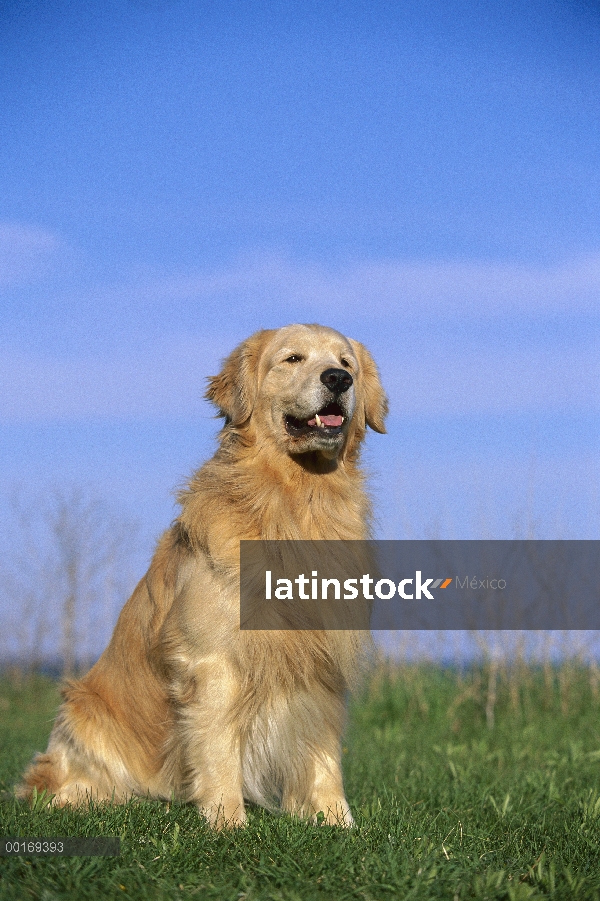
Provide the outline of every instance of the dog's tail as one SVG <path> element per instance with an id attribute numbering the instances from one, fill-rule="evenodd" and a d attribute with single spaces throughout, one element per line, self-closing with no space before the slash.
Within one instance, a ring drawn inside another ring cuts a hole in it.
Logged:
<path id="1" fill-rule="evenodd" d="M 61 760 L 61 755 L 55 752 L 38 753 L 24 774 L 20 783 L 15 787 L 14 792 L 15 797 L 20 800 L 31 800 L 34 794 L 41 796 L 42 794 L 49 799 L 55 795 L 64 781 L 66 775 Z"/>

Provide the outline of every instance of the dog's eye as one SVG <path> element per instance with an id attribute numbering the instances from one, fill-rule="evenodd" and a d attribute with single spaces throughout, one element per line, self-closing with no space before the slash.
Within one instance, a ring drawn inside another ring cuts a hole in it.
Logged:
<path id="1" fill-rule="evenodd" d="M 344 358 L 343 357 L 340 361 L 341 365 L 345 367 L 346 368 L 350 368 L 350 364 L 349 361 Z"/>
<path id="2" fill-rule="evenodd" d="M 286 358 L 285 362 L 292 363 L 297 363 L 302 361 L 303 357 L 297 354 L 293 354 Z"/>

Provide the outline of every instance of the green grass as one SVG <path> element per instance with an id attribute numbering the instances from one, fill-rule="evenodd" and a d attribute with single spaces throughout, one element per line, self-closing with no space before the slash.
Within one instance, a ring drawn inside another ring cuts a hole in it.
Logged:
<path id="1" fill-rule="evenodd" d="M 502 673 L 497 685 L 493 728 L 489 728 L 489 673 L 482 667 L 463 673 L 418 665 L 395 670 L 383 667 L 372 676 L 361 697 L 353 700 L 344 756 L 347 794 L 357 822 L 353 830 L 313 826 L 252 808 L 247 829 L 214 834 L 188 805 L 134 801 L 125 806 L 97 805 L 83 811 L 46 809 L 38 800 L 37 809 L 11 801 L 2 802 L 0 834 L 7 836 L 120 835 L 123 852 L 119 858 L 0 858 L 0 899 L 167 899 L 428 899 L 600 899 L 600 698 L 587 670 L 568 667 L 535 671 L 524 667 Z M 58 697 L 54 683 L 38 678 L 17 686 L 7 680 L 0 682 L 0 788 L 9 789 L 35 749 L 44 749 Z"/>

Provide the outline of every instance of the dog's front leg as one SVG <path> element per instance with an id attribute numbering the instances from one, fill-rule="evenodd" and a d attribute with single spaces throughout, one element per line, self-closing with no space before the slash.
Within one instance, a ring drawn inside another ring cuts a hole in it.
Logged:
<path id="1" fill-rule="evenodd" d="M 319 821 L 318 815 L 321 811 L 324 815 L 324 822 L 329 825 L 352 826 L 354 822 L 349 806 L 344 793 L 340 763 L 336 756 L 321 755 L 314 758 L 314 781 L 310 798 L 310 803 L 315 821 Z"/>
<path id="2" fill-rule="evenodd" d="M 242 790 L 242 772 L 239 731 L 234 718 L 234 703 L 240 690 L 229 667 L 222 661 L 204 660 L 193 680 L 193 694 L 188 703 L 180 706 L 179 715 L 180 738 L 183 743 L 184 775 L 187 799 L 196 804 L 201 814 L 216 828 L 245 825 L 246 819 Z"/>
<path id="3" fill-rule="evenodd" d="M 283 809 L 302 818 L 310 819 L 314 822 L 349 827 L 353 825 L 353 818 L 344 792 L 340 756 L 341 751 L 337 735 L 333 734 L 328 735 L 320 733 L 321 746 L 318 751 L 309 752 L 307 747 L 304 757 L 306 765 L 303 771 L 291 773 L 284 786 L 282 801 Z"/>

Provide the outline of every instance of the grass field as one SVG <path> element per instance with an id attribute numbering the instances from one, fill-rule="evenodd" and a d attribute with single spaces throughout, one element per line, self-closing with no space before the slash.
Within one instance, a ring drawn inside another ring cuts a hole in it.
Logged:
<path id="1" fill-rule="evenodd" d="M 495 679 L 493 719 L 490 715 L 490 674 L 483 665 L 464 672 L 421 665 L 399 669 L 381 666 L 372 676 L 361 695 L 352 702 L 344 752 L 346 789 L 357 823 L 353 830 L 313 826 L 257 809 L 250 810 L 249 825 L 242 830 L 213 834 L 190 806 L 137 801 L 125 806 L 99 806 L 79 811 L 47 809 L 38 799 L 37 807 L 2 801 L 1 836 L 120 835 L 122 852 L 120 858 L 0 858 L 1 899 L 234 899 L 462 899 L 600 899 L 600 696 L 588 670 L 573 666 L 535 670 L 521 666 Z M 37 677 L 18 684 L 6 678 L 0 682 L 0 784 L 9 790 L 35 749 L 44 749 L 58 699 L 55 683 Z"/>

